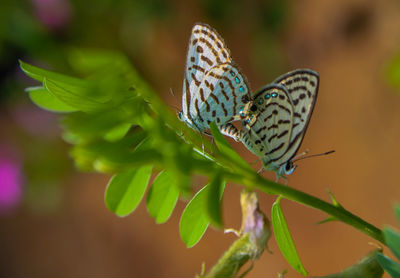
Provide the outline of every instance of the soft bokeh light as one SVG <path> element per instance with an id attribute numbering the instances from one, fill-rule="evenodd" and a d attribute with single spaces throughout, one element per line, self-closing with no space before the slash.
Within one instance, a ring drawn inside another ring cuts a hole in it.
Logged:
<path id="1" fill-rule="evenodd" d="M 60 29 L 64 27 L 68 24 L 72 15 L 71 5 L 68 0 L 31 0 L 35 8 L 35 13 L 39 21 L 41 22 L 51 29 L 55 30 Z"/>
<path id="2" fill-rule="evenodd" d="M 400 64 L 398 56 L 400 48 L 400 6 L 398 0 L 368 1 L 360 0 L 248 1 L 104 0 L 98 1 L 60 0 L 3 0 L 0 9 L 0 158 L 0 277 L 190 277 L 200 273 L 202 262 L 211 267 L 235 239 L 233 235 L 210 229 L 197 246 L 187 249 L 179 237 L 179 219 L 187 200 L 180 200 L 168 223 L 158 226 L 150 216 L 143 201 L 133 214 L 125 218 L 115 217 L 104 205 L 104 191 L 109 177 L 105 175 L 81 173 L 71 168 L 70 146 L 63 142 L 59 119 L 63 116 L 40 110 L 31 103 L 24 88 L 40 84 L 23 75 L 18 68 L 18 59 L 58 72 L 85 78 L 86 72 L 77 72 L 69 64 L 71 49 L 103 49 L 119 51 L 127 55 L 131 63 L 168 104 L 180 107 L 183 73 L 190 30 L 195 22 L 204 22 L 218 30 L 230 49 L 233 57 L 249 80 L 251 89 L 255 91 L 285 72 L 297 68 L 310 68 L 318 72 L 321 78 L 317 102 L 300 152 L 310 148 L 310 154 L 335 149 L 335 153 L 328 156 L 303 160 L 289 179 L 290 186 L 328 201 L 327 187 L 345 208 L 380 228 L 387 224 L 397 226 L 391 205 L 400 202 L 398 171 L 400 132 Z M 342 223 L 332 222 L 321 225 L 314 225 L 327 217 L 323 213 L 283 199 L 281 203 L 301 259 L 312 277 L 337 272 L 357 261 L 371 250 L 371 238 Z M 289 269 L 288 277 L 302 277 L 285 262 L 272 236 L 268 244 L 273 253 L 264 252 L 247 277 L 274 277 L 284 269 Z M 239 228 L 241 220 L 239 197 L 242 186 L 227 184 L 223 202 L 225 228 Z M 269 218 L 275 196 L 259 194 L 260 207 Z M 257 159 L 238 143 L 230 141 L 246 161 L 253 162 Z M 196 176 L 193 183 L 196 191 L 207 182 L 205 178 Z M 264 176 L 273 180 L 274 174 L 265 171 Z M 178 104 L 170 92 L 171 88 L 178 99 Z"/>
<path id="3" fill-rule="evenodd" d="M 23 178 L 20 164 L 10 159 L 4 157 L 0 157 L 0 215 L 11 213 L 13 209 L 17 208 L 17 206 L 21 203 L 22 199 L 22 186 Z"/>

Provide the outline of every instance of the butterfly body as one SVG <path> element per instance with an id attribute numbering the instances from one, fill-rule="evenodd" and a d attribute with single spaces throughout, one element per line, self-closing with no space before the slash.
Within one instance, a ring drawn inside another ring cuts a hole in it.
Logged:
<path id="1" fill-rule="evenodd" d="M 306 69 L 298 69 L 281 76 L 271 84 L 260 89 L 255 95 L 252 103 L 258 107 L 250 112 L 243 124 L 243 130 L 241 133 L 240 139 L 248 149 L 261 158 L 265 169 L 276 172 L 278 179 L 292 173 L 296 166 L 293 165 L 292 160 L 296 154 L 304 137 L 309 121 L 313 111 L 317 95 L 319 82 L 319 76 L 316 72 Z"/>
<path id="2" fill-rule="evenodd" d="M 215 30 L 209 26 L 204 24 L 196 24 L 192 30 L 187 56 L 183 87 L 182 104 L 182 110 L 179 114 L 179 119 L 183 121 L 190 127 L 200 132 L 203 132 L 208 129 L 211 122 L 215 121 L 218 126 L 234 121 L 242 119 L 246 116 L 239 111 L 246 111 L 249 104 L 250 98 L 249 88 L 246 78 L 240 71 L 238 67 L 233 63 L 230 53 L 223 40 Z"/>
<path id="3" fill-rule="evenodd" d="M 262 160 L 264 169 L 276 172 L 278 179 L 292 173 L 296 167 L 292 161 L 298 150 L 302 141 L 315 105 L 318 90 L 319 78 L 318 74 L 312 70 L 304 69 L 294 70 L 279 77 L 269 85 L 263 87 L 256 92 L 254 96 L 250 96 L 250 90 L 246 78 L 234 63 L 222 37 L 212 28 L 208 24 L 194 24 L 189 42 L 183 86 L 182 103 L 182 110 L 177 117 L 190 127 L 200 132 L 204 132 L 208 129 L 211 122 L 215 122 L 223 134 L 242 142 L 248 149 Z M 242 127 L 240 131 L 230 122 L 242 120 Z"/>
<path id="4" fill-rule="evenodd" d="M 251 104 L 248 111 L 245 111 L 246 117 L 242 122 L 242 131 L 235 130 L 233 126 L 228 124 L 223 127 L 231 132 L 233 137 L 242 142 L 248 149 L 262 160 L 263 166 L 266 170 L 275 172 L 277 176 L 277 180 L 292 173 L 296 167 L 292 161 L 297 152 L 304 137 L 315 103 L 318 91 L 319 77 L 317 73 L 311 70 L 305 69 L 298 69 L 281 76 L 269 85 L 265 86 L 258 90 L 252 99 Z"/>

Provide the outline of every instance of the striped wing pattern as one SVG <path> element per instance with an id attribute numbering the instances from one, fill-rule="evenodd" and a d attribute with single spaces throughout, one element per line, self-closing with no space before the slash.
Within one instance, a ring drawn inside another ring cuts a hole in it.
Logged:
<path id="1" fill-rule="evenodd" d="M 193 94 L 193 100 L 190 105 L 190 111 L 194 111 L 196 113 L 192 113 L 192 118 L 202 130 L 208 128 L 209 124 L 215 120 L 217 125 L 229 122 L 233 120 L 239 120 L 239 108 L 244 106 L 243 99 L 247 99 L 248 93 L 249 95 L 247 83 L 244 76 L 240 73 L 238 69 L 231 64 L 226 63 L 215 66 L 206 73 L 198 89 L 199 94 Z"/>
<path id="2" fill-rule="evenodd" d="M 301 144 L 314 107 L 318 91 L 319 77 L 317 73 L 313 71 L 305 69 L 300 69 L 288 73 L 278 78 L 270 85 L 263 87 L 255 94 L 252 107 L 250 109 L 252 112 L 243 123 L 243 130 L 239 132 L 234 130 L 229 126 L 224 127 L 233 135 L 230 137 L 236 137 L 252 152 L 258 156 L 263 160 L 264 167 L 268 170 L 276 171 L 278 176 L 282 176 L 284 172 L 282 167 L 292 160 Z"/>
<path id="3" fill-rule="evenodd" d="M 243 107 L 250 99 L 249 87 L 245 77 L 233 63 L 230 53 L 223 40 L 215 30 L 209 26 L 204 24 L 196 24 L 192 30 L 187 57 L 183 88 L 182 111 L 180 114 L 180 118 L 193 128 L 201 132 L 206 130 L 211 122 L 215 121 L 217 125 L 221 125 L 231 121 L 240 119 L 239 114 L 240 107 Z"/>
<path id="4" fill-rule="evenodd" d="M 280 157 L 279 163 L 281 164 L 292 159 L 294 157 L 298 150 L 304 137 L 310 119 L 313 111 L 317 96 L 319 83 L 319 75 L 314 71 L 306 69 L 298 69 L 300 70 L 295 70 L 279 77 L 279 78 L 273 82 L 282 85 L 288 90 L 293 107 L 293 121 L 291 129 L 291 135 L 289 144 L 284 156 Z"/>
<path id="5" fill-rule="evenodd" d="M 254 111 L 249 122 L 244 124 L 244 131 L 241 140 L 248 149 L 258 156 L 263 158 L 265 162 L 273 161 L 284 156 L 288 146 L 291 133 L 291 125 L 293 117 L 293 107 L 288 92 L 284 86 L 277 84 L 272 84 L 263 88 L 255 95 L 253 103 L 257 106 L 257 110 Z"/>
<path id="6" fill-rule="evenodd" d="M 230 52 L 221 36 L 212 28 L 205 24 L 196 24 L 193 28 L 189 42 L 184 79 L 182 102 L 182 110 L 179 114 L 179 118 L 196 130 L 203 132 L 208 129 L 211 122 L 215 121 L 222 133 L 242 142 L 249 150 L 261 158 L 266 169 L 276 171 L 278 176 L 283 176 L 285 167 L 292 165 L 291 161 L 300 147 L 312 113 L 318 93 L 319 77 L 316 72 L 306 69 L 298 69 L 282 75 L 269 85 L 262 87 L 252 98 L 246 78 L 234 64 L 231 57 Z M 238 130 L 230 122 L 242 119 L 242 130 Z"/>

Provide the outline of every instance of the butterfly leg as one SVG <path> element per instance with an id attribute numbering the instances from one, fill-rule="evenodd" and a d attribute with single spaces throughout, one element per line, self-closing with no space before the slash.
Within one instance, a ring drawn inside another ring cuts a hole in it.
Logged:
<path id="1" fill-rule="evenodd" d="M 285 184 L 287 187 L 288 183 L 288 178 L 287 177 L 283 177 L 283 179 L 285 180 Z"/>
<path id="2" fill-rule="evenodd" d="M 277 174 L 276 173 L 276 177 L 275 182 L 278 183 L 280 178 L 284 179 L 285 180 L 285 184 L 287 187 L 288 183 L 288 178 L 284 176 L 281 176 Z"/>
<path id="3" fill-rule="evenodd" d="M 182 139 L 184 139 L 184 132 L 181 130 L 177 131 L 176 133 L 178 136 L 179 137 Z"/>
<path id="4" fill-rule="evenodd" d="M 202 152 L 204 156 L 205 153 L 204 139 L 204 138 L 201 134 L 202 148 Z"/>
<path id="5" fill-rule="evenodd" d="M 240 237 L 242 235 L 241 232 L 242 231 L 238 231 L 232 228 L 228 228 L 230 229 L 225 229 L 224 232 L 225 234 L 229 233 L 233 233 L 234 234 L 238 237 Z"/>

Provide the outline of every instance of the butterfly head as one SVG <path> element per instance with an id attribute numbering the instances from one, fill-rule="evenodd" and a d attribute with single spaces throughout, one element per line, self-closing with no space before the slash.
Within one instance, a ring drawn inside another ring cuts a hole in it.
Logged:
<path id="1" fill-rule="evenodd" d="M 178 112 L 177 111 L 177 115 L 178 119 L 184 122 L 185 122 L 183 110 Z"/>
<path id="2" fill-rule="evenodd" d="M 247 102 L 244 106 L 243 104 L 239 109 L 239 115 L 241 120 L 247 119 L 246 118 L 250 113 L 250 108 L 252 105 L 252 103 L 251 102 Z"/>
<path id="3" fill-rule="evenodd" d="M 180 121 L 184 122 L 189 126 L 193 128 L 194 126 L 194 125 L 192 121 L 189 117 L 185 115 L 185 114 L 183 110 L 177 113 L 177 116 Z"/>
<path id="4" fill-rule="evenodd" d="M 281 165 L 277 171 L 277 175 L 281 177 L 285 177 L 283 176 L 288 175 L 292 174 L 295 169 L 296 169 L 297 165 L 293 165 L 293 164 L 292 160 L 290 160 L 285 163 Z"/>
<path id="5" fill-rule="evenodd" d="M 243 111 L 240 115 L 241 116 L 243 121 L 243 125 L 248 126 L 249 128 L 254 124 L 257 119 L 257 117 L 256 113 L 258 109 L 258 108 L 255 104 L 251 104 L 247 106 L 246 110 Z"/>
<path id="6" fill-rule="evenodd" d="M 284 165 L 283 164 L 284 168 L 285 175 L 289 175 L 292 174 L 295 169 L 296 169 L 297 165 L 293 165 L 293 164 L 292 160 L 287 161 Z"/>

